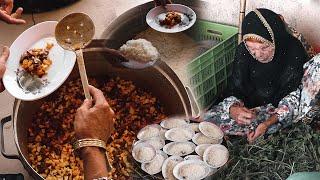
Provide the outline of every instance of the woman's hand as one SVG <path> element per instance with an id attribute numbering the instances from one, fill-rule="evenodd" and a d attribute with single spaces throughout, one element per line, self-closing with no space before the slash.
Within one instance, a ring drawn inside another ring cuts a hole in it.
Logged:
<path id="1" fill-rule="evenodd" d="M 13 7 L 13 0 L 0 0 L 0 19 L 4 21 L 9 24 L 25 24 L 26 22 L 25 20 L 21 19 L 20 20 L 23 10 L 24 9 L 20 7 L 15 11 L 17 12 L 12 13 Z"/>
<path id="2" fill-rule="evenodd" d="M 74 126 L 76 138 L 79 139 L 89 138 L 98 139 L 105 141 L 109 138 L 113 130 L 114 119 L 114 113 L 105 98 L 102 92 L 98 89 L 92 86 L 89 86 L 89 91 L 93 98 L 93 100 L 86 99 L 82 105 L 77 111 L 75 118 Z"/>
<path id="3" fill-rule="evenodd" d="M 230 109 L 230 117 L 235 120 L 238 124 L 245 124 L 247 125 L 251 123 L 253 119 L 257 118 L 256 117 L 255 112 L 245 107 L 241 106 L 231 106 Z"/>
<path id="4" fill-rule="evenodd" d="M 154 0 L 156 6 L 166 6 L 166 4 L 170 4 L 173 2 L 170 0 Z"/>
<path id="5" fill-rule="evenodd" d="M 266 124 L 262 123 L 260 124 L 259 124 L 255 131 L 253 131 L 249 133 L 248 132 L 247 138 L 249 142 L 249 143 L 253 143 L 258 137 L 263 136 L 266 132 L 268 128 L 268 126 Z"/>
<path id="6" fill-rule="evenodd" d="M 6 62 L 9 56 L 10 52 L 8 47 L 4 46 L 2 50 L 2 52 L 0 58 L 0 92 L 4 91 L 5 88 L 4 87 L 2 80 L 4 74 L 6 69 Z"/>

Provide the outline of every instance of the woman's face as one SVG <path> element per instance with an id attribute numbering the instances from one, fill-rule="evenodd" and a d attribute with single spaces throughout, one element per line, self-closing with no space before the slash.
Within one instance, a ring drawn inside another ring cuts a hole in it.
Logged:
<path id="1" fill-rule="evenodd" d="M 246 41 L 245 42 L 249 52 L 260 62 L 263 63 L 267 63 L 271 61 L 273 57 L 274 53 L 274 47 L 266 43 L 264 43 L 256 41 L 248 41 L 250 40 Z"/>

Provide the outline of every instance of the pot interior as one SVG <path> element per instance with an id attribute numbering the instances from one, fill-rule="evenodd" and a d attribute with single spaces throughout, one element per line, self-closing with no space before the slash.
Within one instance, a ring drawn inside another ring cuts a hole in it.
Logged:
<path id="1" fill-rule="evenodd" d="M 133 81 L 136 86 L 142 89 L 152 93 L 152 95 L 159 99 L 164 109 L 166 115 L 182 115 L 188 113 L 190 116 L 191 109 L 188 97 L 182 84 L 170 68 L 165 63 L 159 62 L 158 66 L 170 76 L 178 88 L 184 100 L 182 101 L 173 85 L 167 80 L 163 74 L 153 67 L 140 70 L 129 69 L 121 67 L 114 67 L 108 60 L 108 56 L 102 52 L 88 51 L 84 53 L 84 56 L 88 77 L 110 78 L 115 77 L 120 77 L 121 79 Z M 14 121 L 14 125 L 16 136 L 16 142 L 18 149 L 22 156 L 22 160 L 28 165 L 25 166 L 31 166 L 27 159 L 28 159 L 27 145 L 28 129 L 31 126 L 34 115 L 40 110 L 40 105 L 45 101 L 53 98 L 53 96 L 51 95 L 43 99 L 31 102 L 21 101 L 16 101 L 17 106 L 14 112 L 15 116 Z M 98 40 L 92 42 L 89 47 L 113 46 L 106 41 Z M 80 78 L 76 64 L 71 74 L 65 83 L 71 80 Z M 183 103 L 185 103 L 187 108 L 187 113 L 183 107 Z M 40 177 L 33 169 L 33 173 Z"/>

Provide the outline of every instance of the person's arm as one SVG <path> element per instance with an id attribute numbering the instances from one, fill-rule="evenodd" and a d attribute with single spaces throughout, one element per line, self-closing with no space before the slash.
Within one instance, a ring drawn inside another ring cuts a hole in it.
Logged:
<path id="1" fill-rule="evenodd" d="M 17 12 L 12 13 L 13 7 L 13 0 L 0 0 L 0 19 L 4 21 L 9 24 L 25 24 L 26 22 L 25 20 L 21 19 L 22 11 L 23 13 L 23 8 L 19 7 L 16 11 Z"/>
<path id="2" fill-rule="evenodd" d="M 79 140 L 88 139 L 92 139 L 101 140 L 106 142 L 110 136 L 113 130 L 114 117 L 114 113 L 113 111 L 107 102 L 102 92 L 90 85 L 89 89 L 92 96 L 93 100 L 86 99 L 82 105 L 77 111 L 75 118 L 74 126 L 75 132 L 75 137 Z M 85 179 L 89 180 L 101 178 L 105 178 L 108 174 L 107 167 L 107 162 L 105 152 L 105 150 L 98 147 L 92 146 L 80 148 L 81 159 L 82 158 L 84 162 L 84 175 Z"/>
<path id="3" fill-rule="evenodd" d="M 107 177 L 108 174 L 107 167 L 106 163 L 107 164 L 105 152 L 100 149 L 96 147 L 85 147 L 81 149 L 81 156 L 83 160 L 84 164 L 84 170 L 85 178 L 88 179 L 97 179 L 103 177 Z"/>
<path id="4" fill-rule="evenodd" d="M 6 62 L 9 56 L 10 52 L 8 47 L 4 46 L 2 50 L 2 52 L 0 58 L 0 94 L 5 89 L 3 84 L 2 79 L 6 69 Z"/>
<path id="5" fill-rule="evenodd" d="M 292 124 L 295 114 L 299 107 L 300 102 L 301 90 L 299 87 L 297 90 L 292 92 L 281 100 L 279 103 L 278 108 L 274 111 L 276 112 L 272 116 L 262 123 L 259 124 L 255 131 L 250 132 L 247 136 L 249 142 L 253 142 L 254 141 L 259 137 L 265 134 L 270 126 L 271 126 L 278 123 L 280 127 L 284 128 Z"/>
<path id="6" fill-rule="evenodd" d="M 266 126 L 267 129 L 271 126 L 277 123 L 278 123 L 279 119 L 278 121 L 278 115 L 275 114 L 273 115 L 268 119 L 264 122 L 261 124 L 265 124 L 263 125 Z"/>
<path id="7" fill-rule="evenodd" d="M 250 55 L 247 51 L 243 42 L 237 46 L 234 59 L 232 72 L 231 76 L 228 80 L 228 85 L 227 90 L 223 93 L 225 98 L 222 103 L 224 112 L 226 112 L 232 119 L 236 120 L 238 124 L 249 124 L 255 116 L 252 111 L 245 107 L 243 101 L 247 99 L 247 94 L 254 94 L 249 92 L 254 90 L 249 87 L 247 81 L 250 79 L 248 75 L 249 69 L 249 63 L 248 65 Z"/>

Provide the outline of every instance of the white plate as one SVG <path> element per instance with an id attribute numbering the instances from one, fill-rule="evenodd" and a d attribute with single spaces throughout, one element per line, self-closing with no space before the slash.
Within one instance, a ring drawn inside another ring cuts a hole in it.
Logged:
<path id="1" fill-rule="evenodd" d="M 171 117 L 169 118 L 168 118 L 164 120 L 160 123 L 160 126 L 166 129 L 170 129 L 179 127 L 183 127 L 189 124 L 182 118 L 180 117 Z"/>
<path id="2" fill-rule="evenodd" d="M 175 33 L 184 31 L 188 29 L 193 26 L 196 21 L 196 15 L 194 11 L 190 8 L 184 5 L 178 4 L 167 4 L 165 8 L 161 6 L 158 6 L 154 8 L 149 11 L 146 17 L 146 21 L 149 26 L 154 29 L 160 32 L 169 33 Z M 163 26 L 161 26 L 159 20 L 160 20 L 164 19 L 166 14 L 168 11 L 172 11 L 176 12 L 180 14 L 182 18 L 182 22 L 181 23 L 176 25 L 171 28 L 167 28 Z"/>
<path id="3" fill-rule="evenodd" d="M 202 157 L 201 157 L 198 155 L 187 155 L 189 156 L 185 156 L 184 159 L 185 161 L 190 160 L 198 160 L 202 161 Z"/>
<path id="4" fill-rule="evenodd" d="M 183 158 L 179 156 L 171 156 L 165 160 L 162 166 L 162 174 L 164 179 L 167 180 L 174 180 L 175 178 L 173 174 L 173 170 L 175 166 L 179 163 L 183 161 Z"/>
<path id="5" fill-rule="evenodd" d="M 174 177 L 180 180 L 198 180 L 203 179 L 207 177 L 211 170 L 209 166 L 206 165 L 203 161 L 195 160 L 188 160 L 181 162 L 174 167 L 173 171 Z M 198 169 L 200 168 L 204 171 L 198 171 L 201 169 Z M 194 168 L 191 167 L 192 165 L 195 166 Z M 202 174 L 198 174 L 201 172 L 202 172 Z M 195 168 L 196 166 L 197 168 Z"/>
<path id="6" fill-rule="evenodd" d="M 164 162 L 168 157 L 169 156 L 162 151 L 158 150 L 156 155 L 152 161 L 148 163 L 142 163 L 141 165 L 141 169 L 147 173 L 151 175 L 157 174 L 158 173 L 162 171 L 162 167 Z M 152 168 L 154 169 L 150 169 L 150 167 Z"/>
<path id="7" fill-rule="evenodd" d="M 63 49 L 57 43 L 54 37 L 55 28 L 58 22 L 54 21 L 46 21 L 31 27 L 22 33 L 13 43 L 10 48 L 10 55 L 6 65 L 7 67 L 6 71 L 3 78 L 3 82 L 6 89 L 12 95 L 16 98 L 27 101 L 37 100 L 49 95 L 62 85 L 67 78 L 71 72 L 73 68 L 76 61 L 76 57 L 75 53 L 71 51 L 67 51 Z M 47 75 L 43 76 L 42 79 L 46 79 L 49 83 L 43 87 L 36 93 L 25 92 L 18 84 L 17 79 L 17 75 L 16 73 L 18 69 L 21 69 L 20 64 L 20 59 L 23 53 L 30 49 L 37 47 L 41 48 L 45 48 L 47 42 L 54 43 L 54 47 L 49 51 L 49 56 L 52 61 L 52 65 L 48 69 Z"/>
<path id="8" fill-rule="evenodd" d="M 166 154 L 170 155 L 181 156 L 185 156 L 190 154 L 193 153 L 196 147 L 196 145 L 194 143 L 190 142 L 173 142 L 166 144 L 163 148 L 163 150 Z"/>
<path id="9" fill-rule="evenodd" d="M 156 137 L 159 137 L 160 135 L 161 126 L 157 124 L 150 124 L 152 125 L 148 125 L 143 128 L 138 132 L 137 137 L 140 140 L 145 140 Z"/>
<path id="10" fill-rule="evenodd" d="M 147 163 L 152 161 L 156 155 L 156 151 L 157 152 L 154 147 L 147 143 L 139 143 L 135 145 L 132 150 L 132 155 L 135 160 L 141 163 Z M 148 154 L 145 153 L 150 153 L 150 157 Z M 140 157 L 143 156 L 145 157 Z"/>
<path id="11" fill-rule="evenodd" d="M 224 134 L 222 130 L 216 125 L 212 123 L 208 122 L 201 122 L 199 125 L 199 129 L 201 133 L 210 138 L 217 139 L 223 139 Z"/>
<path id="12" fill-rule="evenodd" d="M 173 128 L 169 130 L 165 133 L 165 138 L 168 140 L 176 142 L 185 142 L 191 140 L 194 135 L 195 135 L 194 131 L 190 128 L 188 127 L 184 127 L 186 128 Z"/>
<path id="13" fill-rule="evenodd" d="M 203 156 L 203 160 L 209 167 L 214 168 L 218 168 L 223 166 L 228 161 L 229 157 L 229 153 L 228 149 L 224 146 L 219 144 L 215 144 L 213 145 L 212 145 L 206 149 Z M 216 161 L 214 162 L 210 162 L 210 159 Z M 213 164 L 214 163 L 216 164 Z"/>

